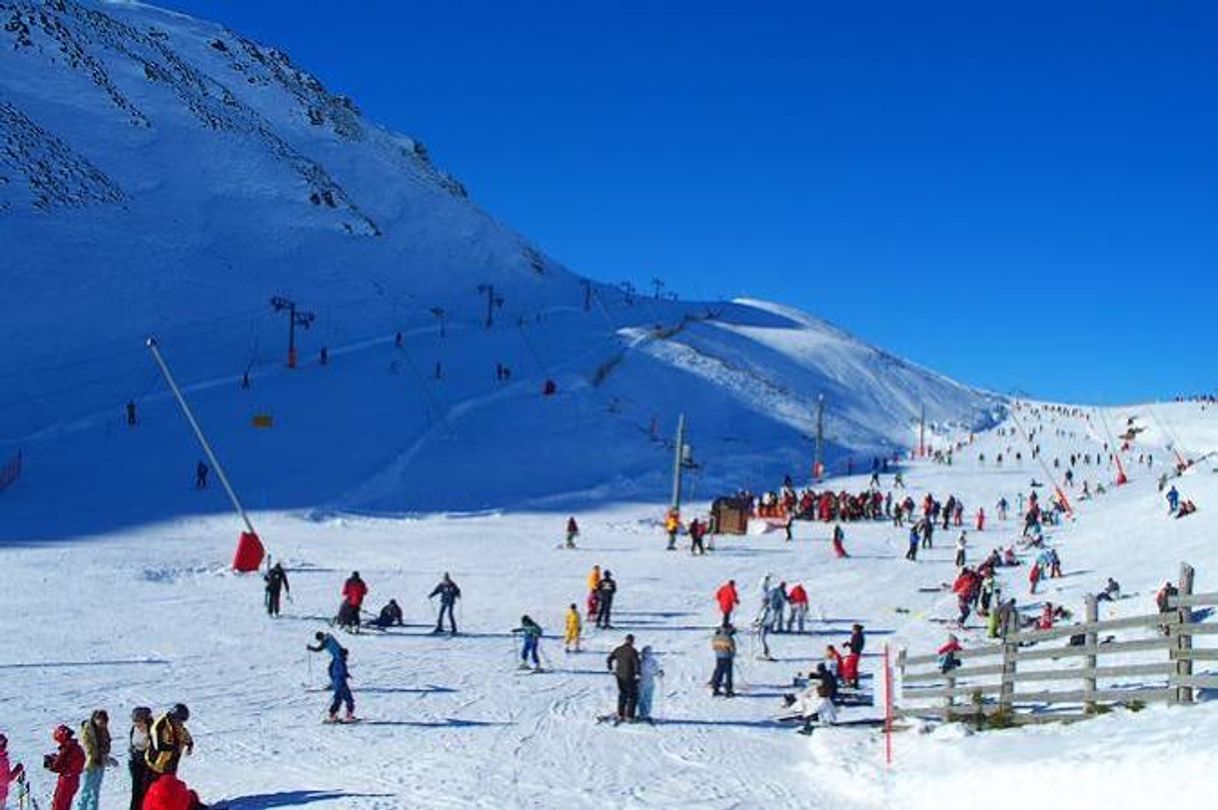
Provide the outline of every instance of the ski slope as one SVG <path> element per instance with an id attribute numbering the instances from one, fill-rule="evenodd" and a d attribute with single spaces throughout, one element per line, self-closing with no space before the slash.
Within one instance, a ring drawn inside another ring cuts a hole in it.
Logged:
<path id="1" fill-rule="evenodd" d="M 967 735 L 956 725 L 897 734 L 895 764 L 884 768 L 882 739 L 875 729 L 842 727 L 802 737 L 772 721 L 792 676 L 815 665 L 826 643 L 841 644 L 854 620 L 869 629 L 863 684 L 873 683 L 883 644 L 924 652 L 942 642 L 946 628 L 928 619 L 955 615 L 952 595 L 917 591 L 953 578 L 949 531 L 914 565 L 902 559 L 905 533 L 886 524 L 846 524 L 849 560 L 833 559 L 826 525 L 797 523 L 792 544 L 776 533 L 722 539 L 706 558 L 663 551 L 662 500 L 606 503 L 578 514 L 583 531 L 577 551 L 558 550 L 565 513 L 519 510 L 390 518 L 311 510 L 258 512 L 254 519 L 274 554 L 288 566 L 293 599 L 275 622 L 261 612 L 261 580 L 231 574 L 226 567 L 238 527 L 232 516 L 185 517 L 93 536 L 5 547 L 5 610 L 18 624 L 0 640 L 0 716 L 16 757 L 35 761 L 52 726 L 104 705 L 119 718 L 134 704 L 189 703 L 197 746 L 182 775 L 209 800 L 229 798 L 231 807 L 839 807 L 938 806 L 947 790 L 978 789 L 994 807 L 1023 807 L 1027 796 L 993 786 L 1045 779 L 1045 806 L 1132 806 L 1154 801 L 1167 777 L 1203 785 L 1218 724 L 1213 705 L 1114 713 L 1083 724 Z M 1213 590 L 1218 564 L 1212 549 L 1218 481 L 1212 462 L 1196 466 L 1175 483 L 1201 510 L 1185 520 L 1169 520 L 1154 478 L 1167 453 L 1148 429 L 1133 450 L 1155 452 L 1155 468 L 1130 470 L 1131 484 L 1076 504 L 1078 519 L 1050 532 L 1067 576 L 1047 583 L 1043 596 L 1080 611 L 1083 595 L 1114 575 L 1130 598 L 1115 605 L 1112 616 L 1146 613 L 1156 587 L 1186 560 L 1198 568 L 1198 590 Z M 707 692 L 715 587 L 730 577 L 740 583 L 744 617 L 756 609 L 756 585 L 766 572 L 809 588 L 814 618 L 808 635 L 771 637 L 776 662 L 753 659 L 753 641 L 742 635 L 736 700 L 713 699 Z M 323 663 L 309 660 L 303 646 L 336 608 L 341 581 L 355 568 L 370 583 L 372 610 L 395 596 L 406 610 L 406 629 L 348 637 L 360 725 L 324 727 Z M 1028 463 L 980 466 L 975 453 L 994 458 L 1011 440 L 983 432 L 951 467 L 917 461 L 905 473 L 911 495 L 954 493 L 991 513 L 990 529 L 973 537 L 970 555 L 1013 541 L 1017 524 L 997 522 L 990 508 L 1001 495 L 1011 500 L 1041 471 Z M 655 704 L 655 727 L 596 725 L 594 718 L 612 708 L 615 691 L 603 658 L 628 631 L 657 650 L 665 673 Z M 594 562 L 611 569 L 620 584 L 614 630 L 588 632 L 584 653 L 565 656 L 555 638 L 567 603 L 583 604 L 585 575 Z M 1200 450 L 1214 440 L 1218 412 L 1191 403 L 1155 407 L 1179 441 Z M 447 570 L 463 589 L 457 638 L 430 636 L 434 613 L 425 596 Z M 518 675 L 511 630 L 527 612 L 549 632 L 541 645 L 550 673 Z M 1045 437 L 1045 455 L 1097 451 L 1084 420 L 1061 420 L 1076 438 Z M 1024 569 L 1016 569 L 1009 586 L 1033 612 L 1039 602 L 1025 599 Z M 126 776 L 109 774 L 105 799 L 116 804 Z M 1173 800 L 1174 807 L 1208 807 L 1201 792 Z M 1141 407 L 1110 409 L 1110 420 L 1150 415 Z M 875 717 L 879 709 L 847 707 L 842 720 Z M 1111 478 L 1113 469 L 1083 471 L 1078 481 Z M 834 481 L 834 487 L 862 488 L 866 476 Z M 968 630 L 965 646 L 982 643 L 979 630 Z"/>

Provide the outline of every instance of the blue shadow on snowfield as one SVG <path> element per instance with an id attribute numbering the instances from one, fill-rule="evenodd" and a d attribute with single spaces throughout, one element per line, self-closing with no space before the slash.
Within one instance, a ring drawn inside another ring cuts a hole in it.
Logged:
<path id="1" fill-rule="evenodd" d="M 339 791 L 321 790 L 323 791 L 303 790 L 245 796 L 218 803 L 218 807 L 228 810 L 261 810 L 265 808 L 295 807 L 317 802 L 330 801 L 336 802 L 349 798 L 385 798 L 393 794 L 350 793 Z"/>

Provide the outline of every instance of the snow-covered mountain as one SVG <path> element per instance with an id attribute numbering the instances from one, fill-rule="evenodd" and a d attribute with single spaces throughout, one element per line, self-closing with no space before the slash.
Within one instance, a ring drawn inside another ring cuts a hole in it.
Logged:
<path id="1" fill-rule="evenodd" d="M 6 257 L 0 315 L 5 362 L 0 372 L 0 452 L 24 451 L 28 466 L 23 485 L 4 495 L 14 533 L 55 532 L 38 506 L 49 492 L 78 491 L 79 502 L 60 530 L 78 531 L 185 510 L 225 508 L 178 492 L 197 453 L 142 344 L 155 333 L 242 489 L 261 505 L 409 511 L 557 503 L 558 499 L 648 496 L 662 490 L 676 414 L 688 413 L 699 495 L 809 469 L 816 397 L 825 396 L 830 463 L 910 446 L 920 409 L 936 424 L 982 428 L 1002 414 L 1001 401 L 879 351 L 804 313 L 757 301 L 694 303 L 650 299 L 580 278 L 476 206 L 460 182 L 434 166 L 421 142 L 369 123 L 351 98 L 333 93 L 282 52 L 215 25 L 133 2 L 0 0 L 0 226 Z M 308 330 L 298 330 L 302 369 L 284 371 L 287 313 L 272 311 L 269 298 L 286 295 L 317 317 Z M 130 399 L 140 408 L 139 429 L 122 427 L 122 405 Z M 251 416 L 273 414 L 273 429 L 253 430 Z M 546 378 L 559 383 L 556 397 L 540 396 Z M 333 360 L 324 370 L 315 361 L 322 345 Z M 248 369 L 255 382 L 248 392 L 236 384 Z M 511 368 L 511 380 L 496 379 L 496 363 Z"/>

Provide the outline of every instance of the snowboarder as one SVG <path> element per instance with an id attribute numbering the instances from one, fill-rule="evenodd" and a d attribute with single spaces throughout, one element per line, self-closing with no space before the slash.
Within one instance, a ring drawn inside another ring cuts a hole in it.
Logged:
<path id="1" fill-rule="evenodd" d="M 836 558 L 844 558 L 849 556 L 844 548 L 844 531 L 840 524 L 836 524 L 833 531 L 832 538 L 832 545 Z"/>
<path id="2" fill-rule="evenodd" d="M 151 782 L 151 773 L 146 760 L 147 753 L 150 743 L 150 735 L 153 718 L 151 708 L 141 706 L 133 708 L 131 716 L 132 725 L 129 732 L 128 755 L 128 767 L 131 780 L 131 793 L 130 810 L 141 810 L 147 792 Z"/>
<path id="3" fill-rule="evenodd" d="M 566 539 L 565 544 L 566 548 L 573 549 L 576 547 L 575 540 L 579 533 L 578 525 L 574 516 L 570 516 L 567 522 L 566 529 Z"/>
<path id="4" fill-rule="evenodd" d="M 205 489 L 207 486 L 207 481 L 209 469 L 207 465 L 201 460 L 198 460 L 196 467 L 196 476 L 195 489 Z"/>
<path id="5" fill-rule="evenodd" d="M 146 762 L 151 772 L 150 778 L 155 781 L 158 777 L 167 774 L 176 774 L 182 754 L 190 755 L 193 751 L 193 740 L 185 725 L 190 716 L 188 707 L 180 703 L 175 705 L 152 724 L 146 758 Z"/>
<path id="6" fill-rule="evenodd" d="M 539 658 L 539 641 L 543 633 L 542 628 L 526 614 L 521 617 L 521 625 L 510 632 L 514 634 L 522 634 L 521 663 L 518 667 L 523 670 L 529 669 L 528 661 L 531 656 L 534 670 L 542 670 Z"/>
<path id="7" fill-rule="evenodd" d="M 624 642 L 612 651 L 606 659 L 607 668 L 615 674 L 618 687 L 617 716 L 619 722 L 634 720 L 639 694 L 639 679 L 640 661 L 638 652 L 634 648 L 634 636 L 628 633 Z"/>
<path id="8" fill-rule="evenodd" d="M 404 613 L 395 599 L 390 599 L 388 603 L 383 607 L 377 617 L 369 623 L 369 626 L 384 630 L 390 627 L 399 626 L 403 626 L 404 622 Z"/>
<path id="9" fill-rule="evenodd" d="M 734 637 L 735 629 L 730 623 L 724 622 L 716 631 L 712 640 L 712 648 L 715 654 L 716 664 L 711 680 L 712 696 L 720 696 L 721 688 L 726 687 L 726 697 L 735 697 L 733 686 L 733 664 L 736 651 L 736 645 Z"/>
<path id="10" fill-rule="evenodd" d="M 788 594 L 788 598 L 791 608 L 786 630 L 789 634 L 795 627 L 800 634 L 805 631 L 805 624 L 809 608 L 809 600 L 808 595 L 801 583 L 797 583 Z"/>
<path id="11" fill-rule="evenodd" d="M 606 569 L 596 589 L 598 607 L 597 611 L 596 626 L 603 629 L 610 629 L 612 605 L 617 587 L 610 571 Z"/>
<path id="12" fill-rule="evenodd" d="M 358 571 L 353 571 L 352 575 L 345 581 L 341 592 L 343 598 L 337 618 L 336 624 L 341 628 L 345 628 L 357 632 L 361 624 L 359 616 L 363 601 L 369 590 Z"/>
<path id="13" fill-rule="evenodd" d="M 461 598 L 461 590 L 451 579 L 449 574 L 445 572 L 442 579 L 429 595 L 429 599 L 440 596 L 440 609 L 437 619 L 437 624 L 432 633 L 443 633 L 443 619 L 446 611 L 450 620 L 451 634 L 455 636 L 458 632 L 454 614 L 454 607 L 457 599 Z"/>
<path id="14" fill-rule="evenodd" d="M 62 724 L 53 729 L 52 738 L 58 747 L 55 752 L 44 756 L 44 767 L 57 775 L 56 787 L 52 801 L 51 810 L 70 810 L 72 801 L 79 787 L 80 779 L 85 763 L 85 753 L 74 737 L 71 728 Z"/>
<path id="15" fill-rule="evenodd" d="M 264 577 L 266 584 L 266 605 L 269 616 L 276 617 L 280 615 L 280 590 L 290 594 L 290 587 L 286 573 L 281 564 L 277 562 Z"/>
<path id="16" fill-rule="evenodd" d="M 100 709 L 93 712 L 89 720 L 82 723 L 80 739 L 86 758 L 83 774 L 83 784 L 76 810 L 98 810 L 101 787 L 106 767 L 117 766 L 117 762 L 111 755 L 111 737 L 108 727 L 108 713 Z"/>
<path id="17" fill-rule="evenodd" d="M 11 783 L 15 781 L 20 782 L 24 780 L 24 767 L 20 762 L 12 766 L 7 748 L 8 740 L 4 734 L 0 734 L 0 810 L 4 810 Z"/>
<path id="18" fill-rule="evenodd" d="M 657 678 L 663 678 L 664 673 L 651 646 L 646 644 L 641 650 L 639 666 L 639 694 L 636 715 L 641 720 L 652 722 L 652 705 Z"/>
<path id="19" fill-rule="evenodd" d="M 582 625 L 578 609 L 575 603 L 571 603 L 565 617 L 564 642 L 564 649 L 565 653 L 580 652 Z"/>

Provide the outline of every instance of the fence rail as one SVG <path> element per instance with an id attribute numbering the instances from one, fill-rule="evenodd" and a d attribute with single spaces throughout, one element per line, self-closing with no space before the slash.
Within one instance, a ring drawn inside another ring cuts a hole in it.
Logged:
<path id="1" fill-rule="evenodd" d="M 1191 608 L 1218 605 L 1218 592 L 1193 593 L 1194 568 L 1182 563 L 1177 595 L 1167 598 L 1165 612 L 1099 621 L 1095 596 L 1087 596 L 1085 622 L 1043 630 L 1019 629 L 1017 613 L 1011 613 L 1000 644 L 955 653 L 962 665 L 941 671 L 939 655 L 908 656 L 902 649 L 896 659 L 901 676 L 901 706 L 893 712 L 899 717 L 968 718 L 1001 716 L 1010 724 L 1040 723 L 1083 719 L 1108 705 L 1153 702 L 1192 703 L 1194 689 L 1218 689 L 1218 674 L 1193 674 L 1193 662 L 1218 661 L 1218 648 L 1193 648 L 1194 636 L 1218 635 L 1218 624 L 1195 622 Z M 1101 633 L 1151 629 L 1163 634 L 1153 638 L 1101 639 Z M 1081 688 L 1052 688 L 1035 691 L 1016 691 L 1017 685 L 1050 684 L 1063 682 L 1081 683 Z M 1101 665 L 1100 659 L 1148 653 L 1158 659 L 1133 663 L 1124 661 Z M 1069 638 L 1066 646 L 1045 646 L 1045 642 Z M 1066 662 L 1081 659 L 1081 665 L 1063 668 Z M 1047 668 L 1028 667 L 1032 662 L 1047 662 Z M 1000 663 L 984 662 L 1000 656 Z M 921 705 L 937 701 L 941 705 Z"/>

